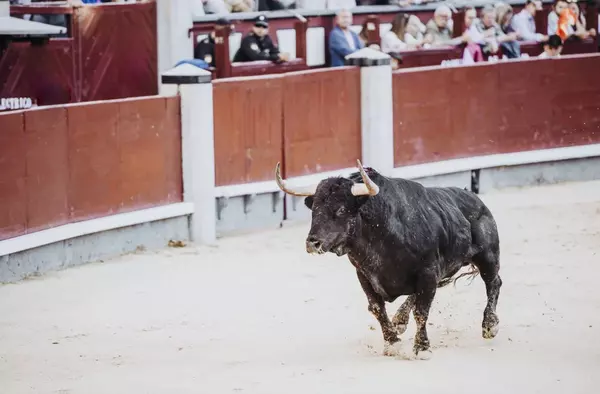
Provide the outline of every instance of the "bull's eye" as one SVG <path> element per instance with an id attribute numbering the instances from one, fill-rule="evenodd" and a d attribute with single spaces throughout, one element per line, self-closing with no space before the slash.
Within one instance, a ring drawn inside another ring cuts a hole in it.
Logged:
<path id="1" fill-rule="evenodd" d="M 338 217 L 343 216 L 346 212 L 345 206 L 344 208 L 343 206 L 341 207 L 337 210 L 336 214 Z"/>

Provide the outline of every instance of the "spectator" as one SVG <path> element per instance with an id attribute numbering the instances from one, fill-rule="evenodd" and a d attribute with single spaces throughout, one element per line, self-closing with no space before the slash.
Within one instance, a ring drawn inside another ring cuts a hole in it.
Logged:
<path id="1" fill-rule="evenodd" d="M 474 7 L 470 7 L 465 10 L 464 23 L 464 29 L 463 34 L 466 38 L 465 47 L 465 52 L 463 55 L 463 60 L 466 57 L 472 59 L 473 62 L 479 62 L 484 61 L 484 59 L 481 47 L 476 43 L 472 41 L 469 35 L 469 30 L 473 23 L 477 18 L 476 10 Z"/>
<path id="2" fill-rule="evenodd" d="M 404 41 L 410 48 L 414 47 L 415 48 L 427 47 L 429 43 L 424 36 L 427 28 L 415 14 L 410 14 L 404 37 Z"/>
<path id="3" fill-rule="evenodd" d="M 278 63 L 290 60 L 288 53 L 280 53 L 279 49 L 273 42 L 268 33 L 268 21 L 265 15 L 260 14 L 254 21 L 254 25 L 251 32 L 243 38 L 240 47 L 234 57 L 233 62 L 246 62 L 262 60 L 269 60 Z"/>
<path id="4" fill-rule="evenodd" d="M 514 13 L 512 7 L 508 4 L 503 2 L 499 2 L 494 5 L 496 16 L 496 22 L 501 29 L 506 35 L 510 33 L 515 32 L 511 25 L 511 23 Z"/>
<path id="5" fill-rule="evenodd" d="M 467 32 L 460 36 L 452 39 L 452 27 L 451 23 L 452 13 L 449 7 L 443 4 L 435 9 L 433 18 L 428 21 L 426 25 L 426 31 L 424 39 L 424 43 L 429 43 L 433 46 L 440 46 L 457 45 L 468 42 L 469 38 Z"/>
<path id="6" fill-rule="evenodd" d="M 392 23 L 391 29 L 382 36 L 382 51 L 387 53 L 398 52 L 405 50 L 420 48 L 424 42 L 422 30 L 424 26 L 416 16 L 404 13 L 397 14 Z"/>
<path id="7" fill-rule="evenodd" d="M 575 21 L 573 19 L 573 23 L 570 23 L 566 20 L 574 17 L 572 13 L 568 8 L 567 0 L 555 0 L 552 11 L 548 15 L 547 35 L 558 34 L 563 41 L 572 36 L 575 32 L 572 25 Z M 561 16 L 566 23 L 559 23 Z"/>
<path id="8" fill-rule="evenodd" d="M 432 45 L 447 45 L 452 39 L 452 31 L 449 25 L 452 13 L 449 7 L 445 5 L 440 5 L 435 9 L 433 18 L 429 20 L 426 26 L 426 32 L 425 36 Z"/>
<path id="9" fill-rule="evenodd" d="M 329 36 L 329 49 L 331 65 L 333 67 L 343 66 L 345 57 L 350 54 L 364 47 L 356 33 L 350 30 L 350 26 L 352 22 L 352 15 L 349 10 L 344 9 L 337 12 L 335 20 L 336 25 L 332 30 Z"/>
<path id="10" fill-rule="evenodd" d="M 535 17 L 536 12 L 542 8 L 540 0 L 526 0 L 525 7 L 517 14 L 512 18 L 511 23 L 512 28 L 518 35 L 520 40 L 535 41 L 540 42 L 548 39 L 548 36 L 536 32 Z"/>
<path id="11" fill-rule="evenodd" d="M 207 63 L 212 67 L 215 67 L 215 56 L 214 52 L 216 32 L 222 29 L 226 26 L 230 25 L 229 19 L 224 18 L 219 18 L 216 22 L 214 29 L 210 33 L 207 38 L 200 41 L 196 46 L 194 50 L 194 58 L 203 60 Z"/>
<path id="12" fill-rule="evenodd" d="M 583 15 L 580 10 L 579 4 L 575 1 L 573 1 L 568 4 L 569 8 L 573 14 L 575 19 L 575 25 L 574 30 L 576 35 L 582 39 L 590 38 L 588 37 L 592 36 L 596 36 L 596 32 L 593 28 L 586 31 L 586 21 Z"/>
<path id="13" fill-rule="evenodd" d="M 550 36 L 544 43 L 544 51 L 537 57 L 542 58 L 546 58 L 559 57 L 563 47 L 563 42 L 560 36 L 555 34 Z"/>
<path id="14" fill-rule="evenodd" d="M 480 19 L 475 20 L 469 29 L 468 33 L 470 37 L 475 42 L 481 46 L 483 53 L 489 56 L 499 54 L 500 48 L 502 48 L 502 53 L 508 58 L 516 58 L 520 57 L 520 47 L 517 41 L 517 35 L 514 31 L 506 35 L 495 20 L 496 15 L 496 11 L 494 7 L 490 5 L 485 5 L 482 10 Z"/>
<path id="15" fill-rule="evenodd" d="M 464 24 L 466 32 L 477 18 L 476 10 L 474 7 L 470 7 L 465 10 Z"/>
<path id="16" fill-rule="evenodd" d="M 388 53 L 399 52 L 408 49 L 408 45 L 404 41 L 404 37 L 406 34 L 407 27 L 409 18 L 409 14 L 403 13 L 398 13 L 395 17 L 392 23 L 390 30 L 385 33 L 382 37 L 382 52 Z"/>

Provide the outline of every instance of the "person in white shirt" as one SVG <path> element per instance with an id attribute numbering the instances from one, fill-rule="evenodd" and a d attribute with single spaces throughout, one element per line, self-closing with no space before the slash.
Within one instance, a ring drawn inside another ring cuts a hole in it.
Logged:
<path id="1" fill-rule="evenodd" d="M 563 47 L 563 43 L 561 37 L 555 34 L 550 36 L 546 42 L 544 42 L 544 51 L 537 58 L 548 58 L 559 57 Z"/>
<path id="2" fill-rule="evenodd" d="M 396 16 L 389 31 L 384 34 L 382 38 L 382 51 L 386 53 L 396 52 L 413 49 L 421 48 L 425 42 L 424 43 L 423 33 L 426 29 L 423 23 L 419 20 L 417 16 L 404 13 L 399 13 Z"/>
<path id="3" fill-rule="evenodd" d="M 548 36 L 540 33 L 536 33 L 535 16 L 536 12 L 541 9 L 541 2 L 538 0 L 526 0 L 525 7 L 520 12 L 513 16 L 511 23 L 512 29 L 517 33 L 520 40 L 541 42 L 547 40 Z"/>

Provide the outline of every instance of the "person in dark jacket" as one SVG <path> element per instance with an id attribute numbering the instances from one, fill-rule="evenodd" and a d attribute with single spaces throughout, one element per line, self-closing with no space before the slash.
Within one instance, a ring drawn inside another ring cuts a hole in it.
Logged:
<path id="1" fill-rule="evenodd" d="M 251 32 L 242 39 L 240 47 L 234 57 L 233 62 L 246 62 L 262 60 L 269 60 L 278 63 L 289 60 L 289 55 L 285 53 L 280 53 L 279 49 L 273 42 L 268 33 L 268 21 L 265 15 L 259 15 L 255 20 Z"/>
<path id="2" fill-rule="evenodd" d="M 211 67 L 215 67 L 215 56 L 214 52 L 216 32 L 221 29 L 230 24 L 230 21 L 225 18 L 219 18 L 215 24 L 214 30 L 210 33 L 208 37 L 200 41 L 196 46 L 194 50 L 194 58 L 202 60 L 209 64 Z"/>

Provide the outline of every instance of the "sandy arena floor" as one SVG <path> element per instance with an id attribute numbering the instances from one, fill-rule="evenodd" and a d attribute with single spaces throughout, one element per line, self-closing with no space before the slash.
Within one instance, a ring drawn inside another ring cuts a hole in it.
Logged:
<path id="1" fill-rule="evenodd" d="M 498 307 L 501 322 L 499 335 L 491 341 L 482 340 L 480 326 L 486 298 L 482 279 L 460 281 L 455 289 L 452 285 L 439 291 L 431 313 L 429 331 L 434 356 L 426 362 L 381 356 L 383 344 L 378 324 L 368 312 L 366 299 L 346 257 L 306 255 L 303 245 L 308 224 L 221 240 L 219 247 L 168 249 L 157 253 L 147 252 L 55 273 L 13 285 L 0 286 L 0 394 L 35 393 L 208 393 L 398 393 L 491 394 L 578 393 L 597 394 L 600 389 L 600 206 L 600 181 L 499 192 L 484 196 L 500 226 L 503 286 Z M 415 327 L 412 318 L 401 348 L 409 354 Z M 387 307 L 392 314 L 404 298 Z"/>

